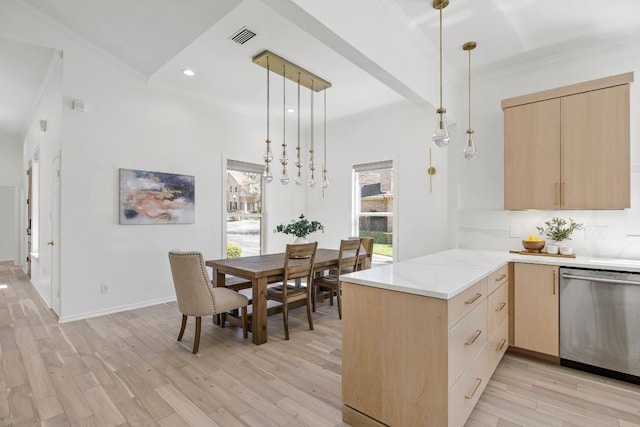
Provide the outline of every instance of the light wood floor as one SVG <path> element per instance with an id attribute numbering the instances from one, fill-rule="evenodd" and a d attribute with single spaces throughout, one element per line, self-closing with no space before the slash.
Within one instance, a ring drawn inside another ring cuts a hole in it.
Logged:
<path id="1" fill-rule="evenodd" d="M 0 354 L 3 368 L 0 372 L 0 424 L 18 426 L 90 426 L 126 425 L 195 426 L 341 426 L 341 329 L 336 307 L 321 302 L 314 317 L 315 331 L 307 330 L 305 309 L 298 309 L 290 314 L 291 341 L 284 341 L 280 315 L 269 319 L 269 343 L 255 347 L 250 340 L 243 340 L 240 329 L 213 326 L 210 318 L 203 322 L 203 334 L 198 355 L 192 355 L 193 325 L 191 320 L 182 343 L 175 342 L 181 318 L 174 302 L 60 325 L 43 304 L 24 274 L 17 268 L 0 265 L 0 284 L 7 284 L 7 289 L 0 289 Z M 508 355 L 499 366 L 470 419 L 467 426 L 640 426 L 640 387 Z"/>

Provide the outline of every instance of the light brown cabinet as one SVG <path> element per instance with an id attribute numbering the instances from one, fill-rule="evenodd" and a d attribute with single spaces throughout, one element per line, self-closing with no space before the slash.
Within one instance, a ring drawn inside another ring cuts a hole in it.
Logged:
<path id="1" fill-rule="evenodd" d="M 537 209 L 621 209 L 630 207 L 630 167 L 629 82 L 633 80 L 633 72 L 502 101 L 504 113 L 504 157 L 505 161 L 504 178 L 505 183 L 504 204 L 506 210 Z"/>
<path id="2" fill-rule="evenodd" d="M 556 266 L 519 263 L 514 263 L 513 290 L 513 345 L 519 348 L 552 356 L 559 357 L 559 282 L 558 273 L 560 268 Z"/>
<path id="3" fill-rule="evenodd" d="M 463 426 L 478 400 L 508 346 L 509 324 L 509 299 L 508 268 L 505 266 L 449 300 L 440 299 L 343 282 L 343 344 L 342 351 L 343 419 L 347 424 L 360 426 L 405 425 Z"/>

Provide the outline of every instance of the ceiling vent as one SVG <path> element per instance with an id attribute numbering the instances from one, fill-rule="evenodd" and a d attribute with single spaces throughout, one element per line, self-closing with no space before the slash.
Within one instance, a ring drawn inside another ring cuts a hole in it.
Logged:
<path id="1" fill-rule="evenodd" d="M 242 44 L 244 44 L 251 39 L 256 36 L 256 33 L 252 31 L 246 27 L 243 27 L 231 36 L 230 39 L 237 43 Z"/>

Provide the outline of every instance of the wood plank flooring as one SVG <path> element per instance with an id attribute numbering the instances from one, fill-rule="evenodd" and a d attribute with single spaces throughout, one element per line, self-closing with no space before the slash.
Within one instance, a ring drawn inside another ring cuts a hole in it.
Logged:
<path id="1" fill-rule="evenodd" d="M 320 302 L 314 317 L 315 331 L 309 331 L 304 307 L 290 312 L 290 341 L 284 341 L 281 315 L 269 318 L 269 343 L 255 347 L 250 340 L 243 340 L 241 330 L 233 327 L 219 328 L 203 318 L 203 334 L 198 355 L 191 355 L 194 325 L 191 319 L 182 343 L 176 343 L 181 317 L 174 302 L 60 325 L 42 302 L 25 275 L 16 267 L 0 265 L 0 284 L 8 285 L 0 293 L 0 424 L 6 426 L 217 426 L 341 426 L 341 326 L 335 306 Z M 508 355 L 499 366 L 466 426 L 640 426 L 640 387 Z"/>

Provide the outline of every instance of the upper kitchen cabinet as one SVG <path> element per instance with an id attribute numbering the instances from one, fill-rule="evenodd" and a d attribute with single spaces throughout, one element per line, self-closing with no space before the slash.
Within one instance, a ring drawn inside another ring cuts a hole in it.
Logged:
<path id="1" fill-rule="evenodd" d="M 502 104 L 504 119 L 505 186 L 504 205 L 506 210 L 541 209 L 622 209 L 630 207 L 630 162 L 629 83 L 633 81 L 633 72 L 504 100 Z"/>

